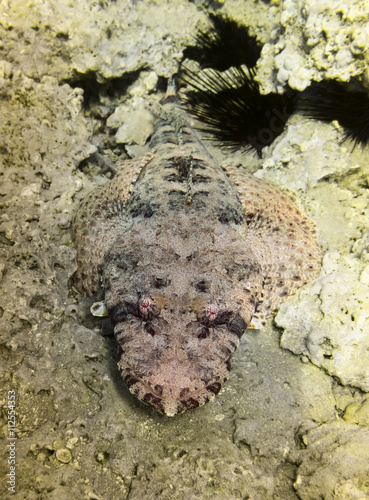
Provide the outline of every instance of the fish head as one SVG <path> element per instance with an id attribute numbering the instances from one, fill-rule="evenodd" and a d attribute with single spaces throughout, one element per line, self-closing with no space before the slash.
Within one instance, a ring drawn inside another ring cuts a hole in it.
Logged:
<path id="1" fill-rule="evenodd" d="M 111 253 L 104 271 L 105 301 L 109 316 L 113 322 L 119 357 L 118 365 L 130 391 L 139 399 L 167 416 L 172 416 L 203 405 L 212 399 L 220 390 L 229 373 L 231 358 L 239 343 L 240 338 L 245 331 L 255 308 L 255 291 L 247 292 L 244 282 L 241 288 L 235 262 L 228 266 L 217 261 L 218 253 L 205 252 L 195 255 L 190 259 L 176 255 L 169 249 L 146 248 L 144 252 L 125 248 L 125 252 L 119 251 Z M 259 270 L 251 267 L 248 278 L 255 283 L 260 281 Z M 245 266 L 239 258 L 239 272 L 245 273 Z"/>

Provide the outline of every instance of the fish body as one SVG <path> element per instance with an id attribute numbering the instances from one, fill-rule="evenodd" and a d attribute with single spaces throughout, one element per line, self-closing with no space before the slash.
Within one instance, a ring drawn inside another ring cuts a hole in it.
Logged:
<path id="1" fill-rule="evenodd" d="M 224 169 L 216 163 L 187 122 L 185 116 L 175 103 L 169 102 L 163 106 L 165 116 L 155 126 L 147 154 L 142 159 L 125 161 L 118 169 L 116 176 L 104 186 L 95 189 L 80 205 L 74 223 L 77 254 L 77 269 L 74 275 L 74 286 L 81 292 L 103 301 L 113 324 L 119 355 L 118 365 L 131 392 L 144 402 L 169 416 L 203 405 L 218 393 L 229 372 L 231 358 L 246 328 L 262 328 L 268 316 L 296 289 L 315 278 L 319 270 L 321 257 L 314 224 L 300 211 L 291 196 L 237 168 Z"/>

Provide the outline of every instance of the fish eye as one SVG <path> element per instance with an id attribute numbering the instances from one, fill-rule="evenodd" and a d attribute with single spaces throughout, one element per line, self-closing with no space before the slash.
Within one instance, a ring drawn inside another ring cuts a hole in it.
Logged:
<path id="1" fill-rule="evenodd" d="M 194 300 L 192 304 L 192 309 L 196 314 L 198 321 L 203 324 L 207 326 L 214 323 L 218 318 L 220 312 L 217 304 L 208 302 L 207 304 L 205 296 L 199 294 Z"/>
<path id="2" fill-rule="evenodd" d="M 150 297 L 148 296 L 144 296 L 139 299 L 138 304 L 138 310 L 141 317 L 145 319 L 148 319 L 159 314 L 159 310 L 155 304 L 154 300 Z"/>
<path id="3" fill-rule="evenodd" d="M 163 294 L 154 292 L 149 295 L 143 295 L 139 298 L 137 306 L 138 312 L 141 317 L 145 320 L 148 320 L 158 316 L 162 308 L 165 304 L 166 300 Z"/>
<path id="4" fill-rule="evenodd" d="M 199 321 L 203 324 L 207 326 L 209 326 L 214 323 L 218 316 L 218 314 L 219 310 L 217 305 L 212 303 L 208 304 L 207 304 L 198 311 L 197 316 Z"/>
<path id="5" fill-rule="evenodd" d="M 214 304 L 209 304 L 205 306 L 204 311 L 205 318 L 210 322 L 212 322 L 217 318 L 218 314 L 218 307 Z"/>

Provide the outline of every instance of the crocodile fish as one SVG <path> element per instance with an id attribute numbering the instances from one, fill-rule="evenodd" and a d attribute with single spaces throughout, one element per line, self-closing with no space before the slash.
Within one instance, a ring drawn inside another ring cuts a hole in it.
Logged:
<path id="1" fill-rule="evenodd" d="M 113 180 L 93 190 L 81 203 L 74 219 L 74 230 L 77 253 L 77 266 L 73 279 L 75 289 L 102 302 L 113 324 L 118 347 L 118 366 L 129 389 L 138 399 L 169 416 L 203 405 L 218 393 L 230 370 L 230 360 L 246 328 L 263 328 L 267 319 L 285 299 L 300 287 L 316 278 L 320 268 L 321 254 L 314 224 L 299 208 L 290 194 L 247 173 L 243 168 L 231 167 L 224 168 L 217 164 L 187 122 L 185 113 L 175 101 L 171 90 L 162 106 L 163 115 L 155 125 L 147 153 L 142 158 L 122 161 Z"/>

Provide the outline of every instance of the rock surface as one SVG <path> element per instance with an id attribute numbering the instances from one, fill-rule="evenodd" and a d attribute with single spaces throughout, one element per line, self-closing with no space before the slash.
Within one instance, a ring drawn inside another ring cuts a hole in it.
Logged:
<path id="1" fill-rule="evenodd" d="M 142 120 L 143 104 L 155 87 L 156 77 L 168 76 L 177 66 L 183 46 L 191 40 L 197 23 L 206 27 L 206 16 L 200 2 L 66 1 L 39 0 L 28 3 L 5 0 L 0 5 L 0 109 L 1 213 L 0 224 L 2 301 L 1 306 L 1 365 L 2 444 L 0 468 L 3 479 L 9 472 L 8 426 L 7 421 L 8 390 L 16 392 L 16 494 L 10 493 L 2 480 L 0 497 L 20 499 L 120 498 L 139 499 L 263 499 L 369 498 L 368 473 L 369 453 L 368 294 L 369 282 L 367 227 L 368 205 L 368 150 L 353 149 L 351 144 L 340 145 L 341 129 L 293 115 L 285 131 L 266 152 L 261 163 L 240 154 L 227 160 L 251 166 L 256 175 L 293 190 L 304 209 L 316 222 L 325 254 L 322 273 L 317 282 L 287 302 L 266 329 L 248 332 L 235 356 L 231 376 L 214 403 L 174 419 L 162 417 L 136 401 L 123 384 L 116 366 L 114 343 L 108 323 L 90 317 L 88 299 L 74 300 L 68 293 L 68 279 L 75 265 L 70 220 L 78 203 L 93 186 L 110 178 L 113 162 L 139 152 L 144 139 L 128 112 L 131 108 Z M 266 42 L 258 68 L 258 77 L 265 90 L 282 88 L 287 81 L 301 89 L 313 78 L 338 78 L 345 81 L 354 74 L 367 84 L 368 51 L 362 50 L 367 36 L 366 3 L 357 1 L 344 5 L 333 0 L 319 2 L 230 0 L 213 4 L 219 10 L 247 23 L 262 42 Z M 296 81 L 285 61 L 292 60 Z M 299 22 L 308 21 L 302 32 Z M 221 151 L 212 150 L 221 159 Z"/>
<path id="2" fill-rule="evenodd" d="M 272 32 L 270 38 L 263 48 L 262 58 L 259 65 L 258 78 L 265 92 L 269 93 L 273 90 L 281 91 L 287 83 L 292 88 L 302 91 L 310 84 L 311 80 L 319 81 L 323 79 L 329 79 L 347 82 L 353 76 L 363 80 L 367 88 L 369 84 L 368 78 L 369 56 L 367 48 L 369 41 L 369 26 L 367 22 L 369 11 L 369 6 L 367 2 L 355 1 L 346 3 L 338 0 L 284 0 L 276 2 L 280 16 L 280 23 Z"/>

